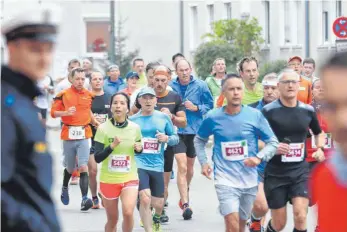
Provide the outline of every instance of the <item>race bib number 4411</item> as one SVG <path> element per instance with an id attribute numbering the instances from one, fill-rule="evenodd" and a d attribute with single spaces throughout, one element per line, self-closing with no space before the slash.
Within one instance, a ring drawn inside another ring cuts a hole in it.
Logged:
<path id="1" fill-rule="evenodd" d="M 223 158 L 226 160 L 231 161 L 239 161 L 243 160 L 248 157 L 248 147 L 246 139 L 241 141 L 231 142 L 221 142 L 221 146 Z"/>
<path id="2" fill-rule="evenodd" d="M 290 151 L 288 154 L 284 155 L 282 155 L 282 162 L 299 162 L 303 161 L 304 157 L 305 148 L 304 143 L 292 143 L 288 146 L 290 146 Z"/>
<path id="3" fill-rule="evenodd" d="M 129 172 L 131 168 L 131 157 L 127 155 L 111 155 L 109 161 L 109 171 L 114 172 Z"/>
<path id="4" fill-rule="evenodd" d="M 143 138 L 142 141 L 143 149 L 142 153 L 153 154 L 159 154 L 161 150 L 161 143 L 159 143 L 158 139 L 154 138 Z"/>

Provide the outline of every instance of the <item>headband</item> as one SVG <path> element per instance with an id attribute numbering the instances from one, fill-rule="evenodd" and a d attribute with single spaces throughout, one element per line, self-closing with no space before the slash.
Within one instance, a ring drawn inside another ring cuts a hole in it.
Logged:
<path id="1" fill-rule="evenodd" d="M 263 86 L 277 86 L 278 82 L 279 81 L 271 81 L 263 80 L 262 83 Z"/>
<path id="2" fill-rule="evenodd" d="M 159 70 L 154 72 L 154 76 L 159 75 L 163 75 L 169 78 L 171 77 L 169 73 L 165 71 Z"/>

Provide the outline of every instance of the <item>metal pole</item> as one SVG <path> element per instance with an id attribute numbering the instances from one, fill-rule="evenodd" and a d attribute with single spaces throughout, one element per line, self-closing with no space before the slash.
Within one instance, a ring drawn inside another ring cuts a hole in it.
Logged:
<path id="1" fill-rule="evenodd" d="M 110 55 L 109 56 L 111 63 L 115 64 L 115 0 L 111 0 L 110 3 L 110 43 L 109 50 Z"/>
<path id="2" fill-rule="evenodd" d="M 310 28 L 309 17 L 310 15 L 309 0 L 305 0 L 305 57 L 310 57 L 310 31 L 309 33 Z"/>
<path id="3" fill-rule="evenodd" d="M 184 53 L 184 4 L 183 0 L 180 0 L 180 10 L 179 8 L 180 12 L 180 51 L 183 55 Z"/>

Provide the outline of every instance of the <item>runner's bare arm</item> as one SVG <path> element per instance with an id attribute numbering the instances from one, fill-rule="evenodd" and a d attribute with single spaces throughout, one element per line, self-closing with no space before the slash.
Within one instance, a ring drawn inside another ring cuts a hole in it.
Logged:
<path id="1" fill-rule="evenodd" d="M 317 144 L 315 144 L 317 148 L 323 148 L 325 145 L 325 133 L 323 131 L 319 134 L 318 135 L 314 135 L 315 137 L 315 143 Z"/>
<path id="2" fill-rule="evenodd" d="M 265 143 L 263 141 L 259 140 L 258 141 L 258 149 L 261 150 L 265 147 Z"/>
<path id="3" fill-rule="evenodd" d="M 180 128 L 185 128 L 187 125 L 187 120 L 186 115 L 184 111 L 179 111 L 175 114 L 177 115 L 173 115 L 172 121 L 174 125 Z"/>

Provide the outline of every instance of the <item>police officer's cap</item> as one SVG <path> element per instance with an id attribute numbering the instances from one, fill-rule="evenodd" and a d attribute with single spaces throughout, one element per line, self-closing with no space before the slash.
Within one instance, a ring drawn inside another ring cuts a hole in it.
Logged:
<path id="1" fill-rule="evenodd" d="M 1 29 L 2 34 L 6 37 L 7 42 L 22 38 L 32 40 L 36 40 L 44 42 L 50 42 L 55 43 L 57 38 L 58 26 L 60 22 L 60 9 L 57 7 L 49 7 L 39 7 L 30 10 L 28 9 L 23 11 L 12 17 L 4 22 Z"/>

